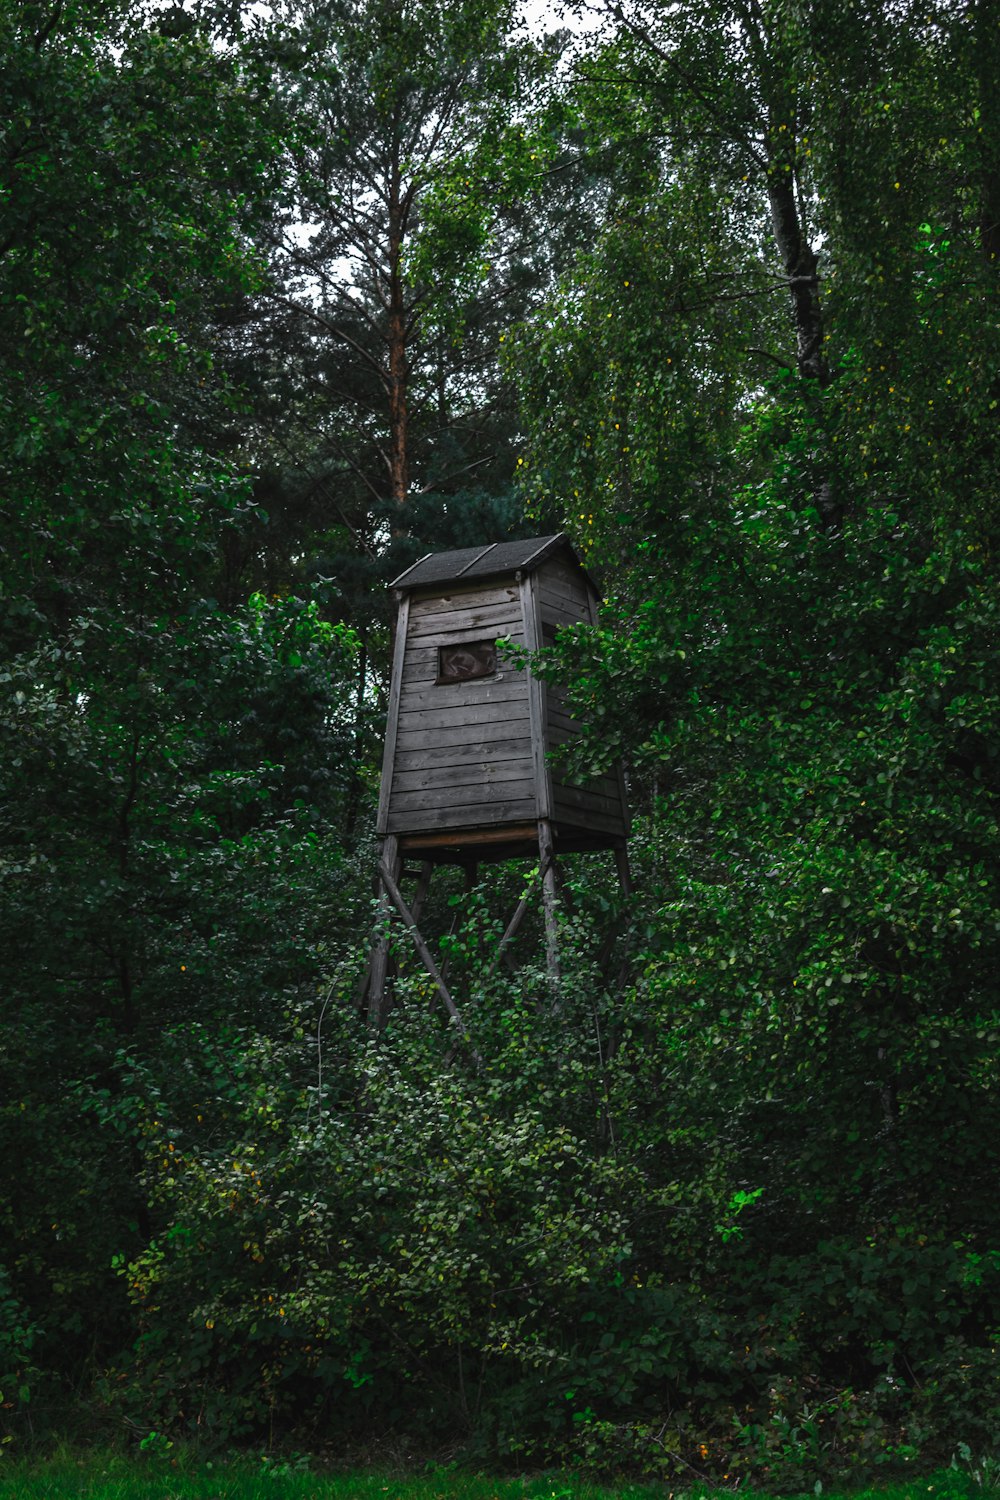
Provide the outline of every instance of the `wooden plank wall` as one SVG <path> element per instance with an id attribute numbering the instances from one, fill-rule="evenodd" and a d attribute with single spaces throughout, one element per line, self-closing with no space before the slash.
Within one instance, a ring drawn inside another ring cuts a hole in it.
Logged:
<path id="1" fill-rule="evenodd" d="M 519 586 L 503 582 L 411 599 L 403 661 L 387 825 L 389 832 L 404 834 L 436 829 L 489 827 L 537 817 L 530 733 L 527 674 L 501 663 L 495 677 L 437 685 L 438 647 L 508 636 L 517 644 L 525 644 Z"/>
<path id="2" fill-rule="evenodd" d="M 621 778 L 613 772 L 577 786 L 561 778 L 559 767 L 552 767 L 553 818 L 557 826 L 565 824 L 614 836 L 627 834 L 627 816 L 622 793 Z M 549 627 L 547 634 L 558 627 L 592 619 L 590 591 L 582 573 L 562 558 L 557 557 L 544 562 L 537 574 L 537 591 L 540 599 L 543 627 Z M 579 727 L 566 708 L 564 690 L 551 682 L 547 686 L 546 717 L 549 749 L 567 742 L 579 732 Z"/>

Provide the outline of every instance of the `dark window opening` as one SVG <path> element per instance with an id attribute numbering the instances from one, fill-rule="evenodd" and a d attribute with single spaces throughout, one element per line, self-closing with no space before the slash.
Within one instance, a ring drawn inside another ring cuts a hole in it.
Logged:
<path id="1" fill-rule="evenodd" d="M 496 641 L 479 641 L 439 647 L 439 656 L 437 684 L 443 684 L 477 679 L 495 675 L 497 668 Z"/>

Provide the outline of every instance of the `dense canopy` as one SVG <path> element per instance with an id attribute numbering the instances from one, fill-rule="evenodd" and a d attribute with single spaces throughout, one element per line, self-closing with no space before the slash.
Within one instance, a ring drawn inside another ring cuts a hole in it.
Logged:
<path id="1" fill-rule="evenodd" d="M 0 1145 L 0 1439 L 78 1432 L 484 1456 L 521 1465 L 557 1459 L 781 1488 L 994 1452 L 998 1441 L 1000 817 L 1000 13 L 982 0 L 607 0 L 598 26 L 535 35 L 504 0 L 285 0 L 266 10 L 209 0 L 8 0 L 0 9 Z M 532 873 L 522 862 L 493 868 L 474 891 L 439 882 L 425 919 L 475 1046 L 459 1048 L 418 958 L 395 930 L 392 1013 L 374 1033 L 358 1001 L 373 933 L 374 819 L 392 623 L 386 585 L 428 552 L 514 543 L 566 530 L 605 595 L 600 627 L 563 630 L 535 661 L 587 726 L 568 763 L 579 778 L 625 761 L 633 812 L 633 893 L 623 897 L 602 854 L 564 860 L 558 980 L 533 913 L 502 966 L 494 948 Z"/>

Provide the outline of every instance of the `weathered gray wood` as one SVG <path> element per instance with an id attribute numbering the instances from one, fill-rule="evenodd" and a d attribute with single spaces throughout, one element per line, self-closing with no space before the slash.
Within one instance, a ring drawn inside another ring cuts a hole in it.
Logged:
<path id="1" fill-rule="evenodd" d="M 578 720 L 561 707 L 558 700 L 553 701 L 553 695 L 550 695 L 547 705 L 547 720 L 550 730 L 559 730 L 570 736 L 577 736 L 581 731 L 581 726 Z"/>
<path id="2" fill-rule="evenodd" d="M 485 635 L 502 634 L 522 628 L 519 604 L 504 601 L 472 609 L 457 609 L 426 615 L 418 621 L 410 622 L 408 638 L 424 647 L 438 637 L 450 638 L 459 633 L 467 633 L 471 639 L 480 632 Z"/>
<path id="3" fill-rule="evenodd" d="M 390 870 L 380 861 L 379 874 L 389 896 L 406 925 L 408 933 L 439 993 L 451 1018 L 462 1037 L 469 1046 L 477 1065 L 482 1061 L 472 1044 L 469 1034 L 409 908 L 401 894 Z"/>
<path id="4" fill-rule="evenodd" d="M 535 783 L 530 775 L 522 779 L 493 781 L 485 779 L 473 784 L 453 787 L 441 785 L 409 790 L 393 790 L 392 807 L 397 812 L 416 811 L 433 807 L 449 807 L 460 804 L 481 809 L 487 822 L 494 821 L 487 813 L 491 807 L 514 801 L 531 799 Z"/>
<path id="5" fill-rule="evenodd" d="M 547 968 L 550 976 L 554 981 L 560 978 L 558 942 L 557 891 L 552 828 L 547 819 L 539 819 L 538 830 L 540 865 L 542 884 L 544 919 L 545 923 Z"/>
<path id="6" fill-rule="evenodd" d="M 587 597 L 585 591 L 571 592 L 548 578 L 542 576 L 539 580 L 539 595 L 543 612 L 549 612 L 560 617 L 560 620 L 569 623 L 587 622 Z"/>
<path id="7" fill-rule="evenodd" d="M 533 879 L 519 902 L 503 935 L 485 977 L 487 982 L 491 979 L 499 963 L 503 960 L 509 946 L 520 927 L 527 912 L 534 894 L 535 884 Z M 548 870 L 548 866 L 540 864 L 539 875 L 544 882 Z"/>
<path id="8" fill-rule="evenodd" d="M 390 828 L 399 835 L 448 828 L 456 830 L 471 831 L 483 826 L 495 826 L 508 822 L 519 822 L 535 817 L 536 801 L 533 796 L 490 804 L 486 818 L 483 804 L 457 804 L 446 807 L 429 807 L 421 809 L 397 809 L 394 803 L 389 814 Z"/>
<path id="9" fill-rule="evenodd" d="M 596 810 L 620 816 L 621 808 L 617 785 L 613 780 L 610 789 L 605 789 L 594 783 L 586 783 L 581 786 L 561 779 L 554 786 L 554 795 L 558 796 L 563 805 L 580 807 L 591 806 Z"/>
<path id="10" fill-rule="evenodd" d="M 579 834 L 599 834 L 606 837 L 611 841 L 619 839 L 623 836 L 623 820 L 618 812 L 612 815 L 600 812 L 593 808 L 585 809 L 560 803 L 556 808 L 555 821 L 560 830 L 568 834 L 573 831 Z"/>
<path id="11" fill-rule="evenodd" d="M 490 848 L 501 849 L 519 841 L 527 846 L 537 842 L 537 824 L 533 818 L 529 821 L 508 824 L 501 827 L 472 830 L 476 849 L 481 852 Z M 438 831 L 424 830 L 413 834 L 401 835 L 399 841 L 401 848 L 421 852 L 453 847 L 465 843 L 461 830 L 445 830 Z"/>
<path id="12" fill-rule="evenodd" d="M 503 605 L 480 611 L 463 611 L 426 618 L 421 629 L 410 627 L 409 638 L 411 644 L 424 648 L 439 638 L 453 645 L 457 635 L 471 640 L 501 638 L 520 634 L 522 627 L 520 611 L 511 606 Z"/>
<path id="13" fill-rule="evenodd" d="M 474 609 L 512 602 L 516 605 L 520 601 L 517 584 L 498 582 L 487 585 L 480 584 L 466 589 L 452 588 L 446 594 L 437 591 L 413 596 L 411 606 L 411 618 L 415 621 L 422 620 L 428 616 L 454 609 Z"/>
<path id="14" fill-rule="evenodd" d="M 538 570 L 539 576 L 547 582 L 551 581 L 561 586 L 567 591 L 574 594 L 579 593 L 584 599 L 593 593 L 591 585 L 581 570 L 572 563 L 553 555 L 546 560 Z"/>
<path id="15" fill-rule="evenodd" d="M 484 757 L 489 758 L 495 745 L 503 746 L 504 741 L 530 737 L 530 721 L 523 705 L 502 703 L 455 710 L 437 717 L 425 712 L 410 714 L 400 726 L 398 741 L 400 753 L 439 746 L 444 750 L 455 746 L 480 744 Z M 509 752 L 501 748 L 503 758 L 509 758 Z"/>
<path id="16" fill-rule="evenodd" d="M 487 705 L 507 705 L 524 702 L 527 709 L 526 684 L 522 678 L 512 676 L 504 679 L 485 678 L 439 685 L 401 684 L 399 710 L 401 718 L 421 711 L 439 715 L 475 709 Z"/>
<path id="17" fill-rule="evenodd" d="M 564 814 L 568 811 L 590 811 L 617 819 L 620 824 L 625 822 L 617 782 L 612 778 L 601 778 L 600 780 L 579 785 L 566 781 L 554 781 L 553 786 L 554 805 Z"/>
<path id="18" fill-rule="evenodd" d="M 532 753 L 535 773 L 538 815 L 543 820 L 551 815 L 551 786 L 546 757 L 546 724 L 545 683 L 533 673 L 529 672 L 528 689 L 531 723 Z M 521 596 L 526 644 L 531 651 L 540 649 L 542 644 L 541 624 L 539 614 L 536 576 L 532 574 L 521 580 Z"/>
<path id="19" fill-rule="evenodd" d="M 574 795 L 575 789 L 560 788 L 556 792 L 555 803 L 559 821 L 569 817 L 575 824 L 590 817 L 609 819 L 619 829 L 621 821 L 620 810 L 617 798 L 612 799 L 578 793 Z"/>
<path id="20" fill-rule="evenodd" d="M 625 836 L 620 818 L 608 819 L 592 813 L 585 816 L 577 810 L 558 813 L 556 824 L 566 848 L 581 849 L 606 849 L 615 845 Z"/>
<path id="21" fill-rule="evenodd" d="M 386 988 L 389 954 L 389 941 L 387 933 L 381 931 L 371 958 L 370 970 L 368 1021 L 372 1029 L 380 1029 L 384 1025 L 386 1010 Z M 399 873 L 398 839 L 390 833 L 383 840 L 379 869 L 380 877 L 383 870 Z M 384 923 L 388 911 L 385 883 L 382 879 L 379 906 L 380 925 Z"/>
<path id="22" fill-rule="evenodd" d="M 384 834 L 387 826 L 386 820 L 391 789 L 392 771 L 397 735 L 399 706 L 402 684 L 402 667 L 406 646 L 406 635 L 410 600 L 404 596 L 399 607 L 387 717 L 386 734 L 376 827 L 378 833 Z"/>
<path id="23" fill-rule="evenodd" d="M 608 796 L 587 788 L 570 786 L 560 783 L 556 792 L 558 803 L 561 808 L 574 808 L 584 810 L 592 810 L 607 816 L 620 816 L 620 803 L 617 796 Z"/>
<path id="24" fill-rule="evenodd" d="M 455 826 L 474 826 L 477 819 L 481 819 L 485 827 L 493 825 L 513 808 L 535 810 L 534 781 L 530 778 L 487 785 L 456 787 L 452 793 L 445 787 L 435 787 L 420 791 L 404 791 L 393 797 L 390 820 L 394 832 L 407 831 L 411 828 L 430 826 L 425 822 L 416 820 L 424 814 L 440 813 L 450 815 Z"/>
<path id="25" fill-rule="evenodd" d="M 494 741 L 475 741 L 471 744 L 464 738 L 456 744 L 441 744 L 435 736 L 428 736 L 431 743 L 425 746 L 397 750 L 394 774 L 398 775 L 432 766 L 444 772 L 449 768 L 478 774 L 483 765 L 506 764 L 522 760 L 531 766 L 531 743 L 526 720 L 524 736 Z"/>
<path id="26" fill-rule="evenodd" d="M 567 603 L 556 604 L 542 596 L 540 606 L 541 619 L 543 624 L 555 632 L 565 628 L 570 628 L 580 622 L 581 618 L 580 608 L 573 604 Z"/>
<path id="27" fill-rule="evenodd" d="M 505 657 L 509 642 L 511 647 L 523 646 L 524 642 L 522 625 L 519 616 L 517 625 L 503 630 L 487 629 L 479 632 L 463 629 L 443 629 L 435 631 L 434 636 L 447 636 L 446 645 L 453 646 L 466 640 L 473 642 L 485 639 L 497 642 L 498 664 L 502 670 L 517 670 L 509 656 Z M 433 637 L 415 635 L 411 630 L 406 649 L 406 663 L 407 667 L 421 662 L 436 666 L 438 649 L 433 643 Z"/>
<path id="28" fill-rule="evenodd" d="M 524 643 L 519 626 L 517 630 L 488 625 L 477 629 L 459 628 L 453 631 L 441 630 L 418 640 L 411 635 L 411 649 L 418 649 L 422 652 L 434 650 L 435 656 L 438 650 L 488 642 L 495 643 L 499 668 L 503 673 L 517 671 L 515 664 L 506 654 L 508 640 L 513 647 L 523 647 Z"/>
<path id="29" fill-rule="evenodd" d="M 622 821 L 619 813 L 607 814 L 592 808 L 585 809 L 577 807 L 558 806 L 554 821 L 562 833 L 570 836 L 574 830 L 579 834 L 597 833 L 611 841 L 624 837 Z"/>
<path id="30" fill-rule="evenodd" d="M 585 599 L 590 590 L 588 583 L 582 573 L 552 557 L 537 570 L 539 576 L 546 584 L 560 589 L 568 594 L 575 595 Z"/>
<path id="31" fill-rule="evenodd" d="M 421 728 L 408 728 L 405 738 L 400 736 L 398 754 L 416 752 L 429 748 L 440 748 L 444 751 L 457 746 L 476 747 L 485 758 L 491 754 L 495 745 L 504 743 L 493 737 L 500 734 L 513 740 L 530 737 L 530 724 L 526 715 L 514 714 L 496 721 L 473 724 L 453 721 Z"/>
<path id="32" fill-rule="evenodd" d="M 622 816 L 617 799 L 613 801 L 570 801 L 560 797 L 556 803 L 556 823 L 571 823 L 575 826 L 588 826 L 592 822 L 596 828 L 603 828 L 620 835 L 622 831 Z"/>
<path id="33" fill-rule="evenodd" d="M 455 790 L 457 797 L 459 788 L 483 786 L 520 780 L 531 780 L 534 768 L 530 757 L 522 756 L 509 761 L 493 760 L 487 764 L 482 762 L 456 766 L 429 764 L 419 769 L 404 772 L 397 768 L 393 785 L 393 800 L 397 794 L 436 787 Z"/>
<path id="34" fill-rule="evenodd" d="M 416 748 L 413 737 L 428 733 L 432 736 L 430 745 L 435 743 L 434 734 L 439 732 L 441 745 L 455 743 L 456 734 L 467 742 L 478 737 L 488 748 L 494 737 L 513 738 L 523 737 L 530 732 L 530 722 L 521 705 L 500 703 L 474 706 L 437 715 L 424 711 L 402 716 L 398 734 L 398 745 L 400 750 Z"/>
<path id="35" fill-rule="evenodd" d="M 557 821 L 572 847 L 586 847 L 590 835 L 600 843 L 620 837 L 627 818 L 618 779 L 604 775 L 576 785 L 546 759 L 548 750 L 578 736 L 581 727 L 567 709 L 564 689 L 500 661 L 495 675 L 440 685 L 439 647 L 511 637 L 529 649 L 541 649 L 559 626 L 596 619 L 596 593 L 566 548 L 525 570 L 525 575 L 442 587 L 429 585 L 410 594 L 408 611 L 400 616 L 401 662 L 397 651 L 391 700 L 392 744 L 386 746 L 386 768 L 380 799 L 380 828 L 406 838 L 454 840 L 454 850 L 473 851 L 479 838 L 498 835 L 506 825 L 544 818 Z"/>
<path id="36" fill-rule="evenodd" d="M 587 600 L 590 592 L 584 579 L 580 576 L 571 574 L 568 570 L 550 562 L 538 571 L 537 575 L 543 590 L 549 594 L 556 595 L 579 602 L 582 616 L 586 618 L 587 608 Z"/>
<path id="37" fill-rule="evenodd" d="M 549 748 L 553 750 L 578 739 L 581 731 L 579 724 L 574 721 L 566 723 L 554 717 L 548 721 L 548 737 Z"/>
<path id="38" fill-rule="evenodd" d="M 623 844 L 615 847 L 614 852 L 620 887 L 623 895 L 628 897 L 632 891 L 631 874 L 627 846 Z"/>
<path id="39" fill-rule="evenodd" d="M 608 804 L 610 808 L 619 809 L 620 803 L 617 781 L 611 776 L 591 779 L 581 783 L 572 781 L 568 777 L 555 773 L 553 777 L 553 795 L 557 799 L 565 793 L 567 801 L 582 802 L 593 799 L 596 804 L 601 803 Z"/>
<path id="40" fill-rule="evenodd" d="M 556 578 L 543 574 L 538 577 L 539 592 L 543 607 L 561 611 L 571 611 L 575 621 L 588 621 L 587 591 L 583 588 L 576 589 Z"/>
<path id="41" fill-rule="evenodd" d="M 520 740 L 529 739 L 530 723 L 526 716 L 519 714 L 512 717 L 496 714 L 457 719 L 449 717 L 437 723 L 423 715 L 415 716 L 412 725 L 401 725 L 396 762 L 397 768 L 418 769 L 424 764 L 444 765 L 479 761 L 491 764 L 499 760 L 507 761 L 524 753 Z M 456 761 L 456 752 L 467 750 L 469 754 Z"/>
<path id="42" fill-rule="evenodd" d="M 422 681 L 429 685 L 446 685 L 438 683 L 439 671 L 439 650 L 435 648 L 408 650 L 403 669 L 403 683 L 416 683 Z M 477 681 L 513 678 L 524 678 L 524 672 L 519 670 L 513 665 L 498 659 L 497 671 L 484 678 L 472 678 L 467 681 Z M 464 635 L 460 644 L 465 644 Z"/>
<path id="43" fill-rule="evenodd" d="M 494 753 L 505 759 L 511 758 L 504 742 L 529 737 L 530 724 L 527 716 L 520 712 L 505 714 L 500 711 L 504 705 L 494 705 L 481 712 L 470 714 L 466 712 L 436 718 L 427 714 L 415 715 L 407 722 L 401 724 L 398 737 L 398 753 L 440 749 L 446 754 L 442 763 L 448 763 L 447 751 L 456 744 L 480 743 L 484 759 L 494 758 Z"/>

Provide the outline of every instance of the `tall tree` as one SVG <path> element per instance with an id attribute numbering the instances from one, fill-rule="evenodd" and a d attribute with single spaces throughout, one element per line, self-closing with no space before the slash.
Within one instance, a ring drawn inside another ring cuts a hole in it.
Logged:
<path id="1" fill-rule="evenodd" d="M 0 545 L 6 562 L 0 608 L 0 936 L 6 977 L 0 1118 L 6 1179 L 0 1197 L 0 1252 L 12 1297 L 48 1334 L 37 1361 L 98 1357 L 123 1330 L 110 1258 L 151 1227 L 136 1169 L 142 1114 L 165 1087 L 189 1088 L 236 1017 L 269 1009 L 275 989 L 291 994 L 316 977 L 315 928 L 298 926 L 329 884 L 346 764 L 341 683 L 353 670 L 351 636 L 322 623 L 308 601 L 243 600 L 226 613 L 217 602 L 223 539 L 252 503 L 246 479 L 209 438 L 237 420 L 242 397 L 220 368 L 217 310 L 261 281 L 251 243 L 276 161 L 269 97 L 261 79 L 213 34 L 127 2 L 5 6 L 0 20 L 0 79 L 6 134 L 0 166 L 4 221 L 0 239 Z"/>
<path id="2" fill-rule="evenodd" d="M 497 339 L 512 295 L 510 255 L 489 233 L 499 215 L 495 200 L 503 184 L 520 191 L 530 153 L 515 121 L 526 79 L 543 65 L 536 49 L 517 37 L 511 0 L 401 0 L 388 6 L 369 0 L 312 0 L 286 7 L 277 44 L 290 124 L 286 213 L 275 238 L 281 304 L 290 320 L 282 339 L 295 342 L 299 434 L 284 441 L 286 455 L 369 553 L 379 551 L 381 528 L 403 533 L 414 523 L 423 496 L 503 497 L 510 479 L 510 404 L 496 366 Z"/>
<path id="3" fill-rule="evenodd" d="M 579 94 L 596 150 L 615 152 L 624 167 L 594 241 L 544 318 L 527 325 L 515 356 L 526 399 L 528 482 L 545 499 L 570 491 L 569 525 L 616 569 L 606 632 L 563 643 L 562 666 L 594 731 L 580 761 L 592 767 L 624 748 L 651 816 L 649 881 L 658 906 L 625 1030 L 648 1002 L 641 1044 L 620 1060 L 644 1100 L 661 1099 L 655 1131 L 667 1194 L 678 1153 L 700 1156 L 699 1179 L 734 1195 L 761 1192 L 734 1276 L 761 1278 L 765 1301 L 784 1308 L 753 1355 L 777 1371 L 779 1336 L 808 1329 L 831 1380 L 921 1379 L 937 1357 L 930 1323 L 904 1324 L 883 1285 L 865 1323 L 838 1328 L 806 1305 L 807 1264 L 836 1281 L 871 1275 L 878 1252 L 915 1269 L 924 1244 L 939 1246 L 949 1286 L 996 1236 L 981 1145 L 996 1111 L 996 965 L 1000 896 L 991 849 L 998 825 L 997 701 L 990 667 L 1000 608 L 994 487 L 998 341 L 989 190 L 994 126 L 977 48 L 996 45 L 996 19 L 973 7 L 815 4 L 705 5 L 693 3 L 618 13 L 619 28 L 580 65 Z M 950 1326 L 980 1352 L 989 1316 L 981 1298 Z M 700 1079 L 685 1105 L 675 1091 L 679 1055 Z M 735 1291 L 721 1270 L 719 1296 Z"/>

